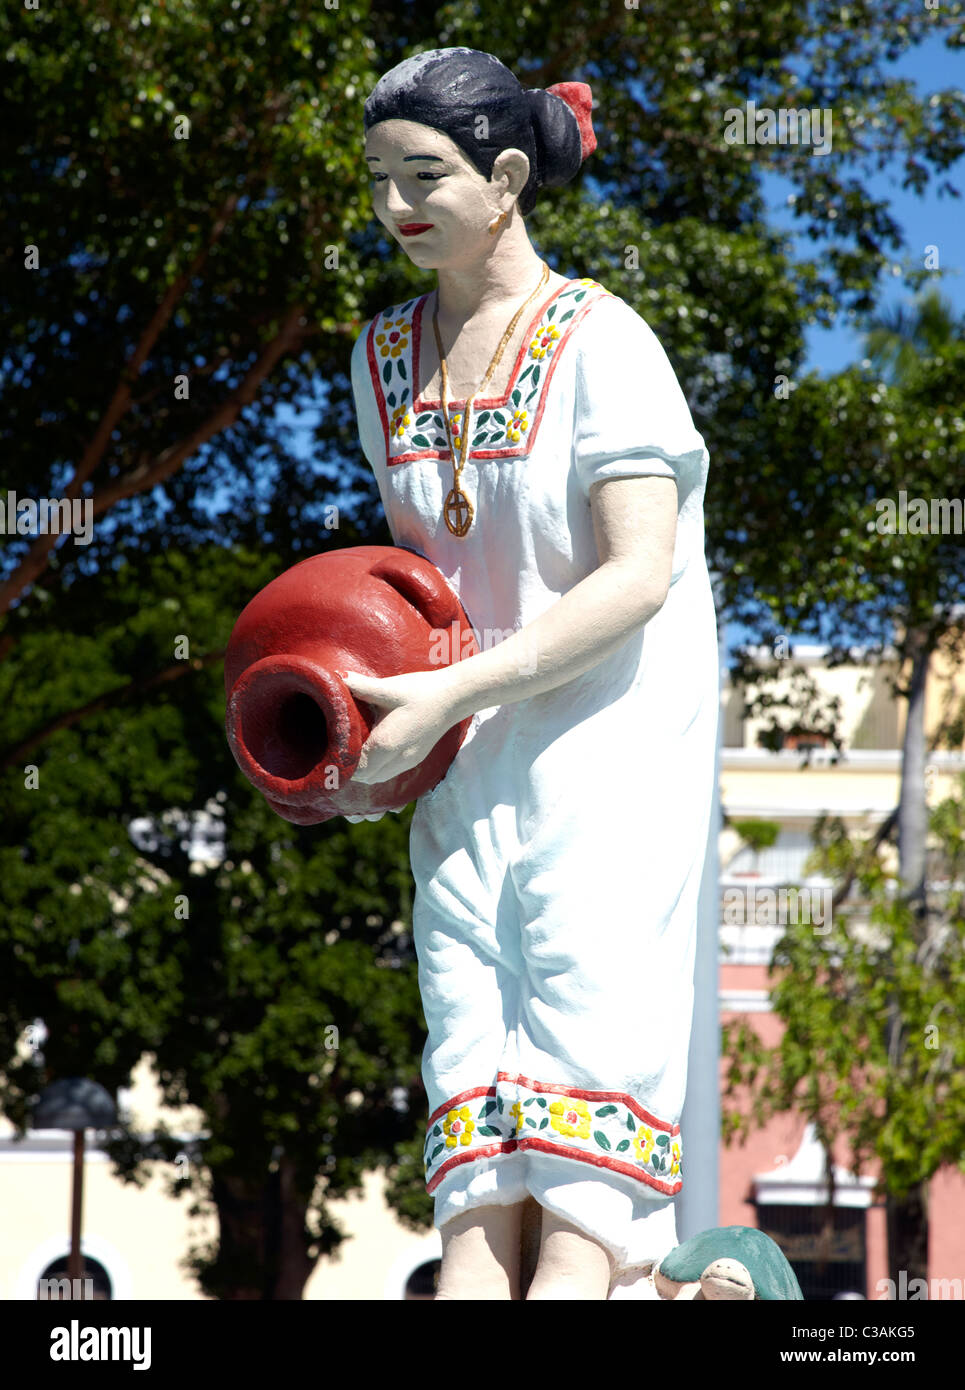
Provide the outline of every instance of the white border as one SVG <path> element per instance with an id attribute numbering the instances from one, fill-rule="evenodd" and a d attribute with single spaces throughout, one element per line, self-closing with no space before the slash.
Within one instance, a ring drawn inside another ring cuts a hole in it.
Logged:
<path id="1" fill-rule="evenodd" d="M 435 1229 L 420 1241 L 415 1241 L 395 1260 L 386 1277 L 383 1290 L 383 1301 L 404 1301 L 405 1289 L 409 1276 L 422 1264 L 442 1256 L 442 1244 L 439 1229 Z"/>
<path id="2" fill-rule="evenodd" d="M 47 1265 L 60 1258 L 66 1258 L 69 1252 L 69 1239 L 60 1235 L 50 1237 L 34 1249 L 21 1266 L 20 1270 L 11 1280 L 11 1299 L 17 1301 L 36 1301 L 38 1281 Z M 112 1302 L 134 1299 L 132 1276 L 129 1265 L 113 1245 L 97 1235 L 81 1235 L 81 1253 L 98 1261 L 106 1270 L 112 1284 Z"/>

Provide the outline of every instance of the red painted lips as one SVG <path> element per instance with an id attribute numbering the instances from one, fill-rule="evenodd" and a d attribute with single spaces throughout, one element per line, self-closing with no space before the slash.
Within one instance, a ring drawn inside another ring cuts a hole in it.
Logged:
<path id="1" fill-rule="evenodd" d="M 417 235 L 432 228 L 434 224 L 413 223 L 400 225 L 398 229 L 401 234 L 405 236 L 410 236 Z"/>

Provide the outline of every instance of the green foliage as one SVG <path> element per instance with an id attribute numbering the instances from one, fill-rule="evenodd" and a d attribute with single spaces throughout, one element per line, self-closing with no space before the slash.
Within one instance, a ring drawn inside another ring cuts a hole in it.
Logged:
<path id="1" fill-rule="evenodd" d="M 755 853 L 774 845 L 780 833 L 780 827 L 779 823 L 756 819 L 748 819 L 732 822 L 733 828 Z"/>
<path id="2" fill-rule="evenodd" d="M 773 1008 L 785 1027 L 779 1043 L 768 1049 L 744 1019 L 724 1025 L 724 1054 L 729 1058 L 726 1096 L 746 1095 L 752 1103 L 746 1115 L 735 1107 L 724 1115 L 723 1133 L 729 1142 L 742 1138 L 773 1115 L 791 1109 L 815 1121 L 822 1133 L 847 1135 L 856 1176 L 874 1158 L 880 1165 L 880 1191 L 901 1198 L 948 1164 L 965 1171 L 965 901 L 961 888 L 965 858 L 965 775 L 955 792 L 932 810 L 933 880 L 942 885 L 928 938 L 884 867 L 881 848 L 872 841 L 854 841 L 836 819 L 824 818 L 817 827 L 812 869 L 840 881 L 853 875 L 858 886 L 854 907 L 836 910 L 829 934 L 801 925 L 789 927 L 775 949 L 771 968 Z"/>

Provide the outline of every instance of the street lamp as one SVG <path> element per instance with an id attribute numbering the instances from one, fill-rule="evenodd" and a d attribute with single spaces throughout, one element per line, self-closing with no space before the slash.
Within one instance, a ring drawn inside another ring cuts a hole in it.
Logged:
<path id="1" fill-rule="evenodd" d="M 87 1128 L 100 1130 L 109 1128 L 117 1122 L 116 1104 L 108 1091 L 98 1083 L 86 1078 L 72 1078 L 54 1081 L 42 1091 L 34 1105 L 31 1128 L 69 1130 L 74 1132 L 71 1220 L 71 1240 L 68 1264 L 68 1276 L 73 1291 L 82 1276 L 81 1241 L 81 1225 L 85 1132 Z"/>

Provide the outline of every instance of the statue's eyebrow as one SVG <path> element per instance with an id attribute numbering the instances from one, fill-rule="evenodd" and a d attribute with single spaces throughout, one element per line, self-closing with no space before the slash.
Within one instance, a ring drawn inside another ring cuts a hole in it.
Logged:
<path id="1" fill-rule="evenodd" d="M 415 160 L 431 160 L 437 162 L 444 162 L 442 157 L 425 154 L 418 154 L 403 157 L 403 162 L 407 162 Z M 378 156 L 365 156 L 367 162 L 381 162 Z"/>

